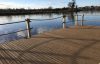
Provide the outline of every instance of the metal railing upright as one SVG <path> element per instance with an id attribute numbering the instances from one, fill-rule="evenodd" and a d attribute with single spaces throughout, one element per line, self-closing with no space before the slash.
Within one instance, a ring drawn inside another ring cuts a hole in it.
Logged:
<path id="1" fill-rule="evenodd" d="M 5 25 L 18 23 L 26 22 L 26 29 L 21 30 L 14 32 L 7 33 L 5 34 L 1 34 L 0 36 L 11 34 L 24 31 L 27 31 L 27 38 L 31 38 L 31 30 L 32 28 L 30 26 L 30 22 L 34 20 L 35 21 L 41 21 L 48 20 L 46 21 L 58 19 L 64 17 L 62 16 L 58 17 L 57 17 L 50 19 L 28 19 L 30 18 L 25 19 L 25 21 L 14 22 L 1 24 L 0 25 Z"/>

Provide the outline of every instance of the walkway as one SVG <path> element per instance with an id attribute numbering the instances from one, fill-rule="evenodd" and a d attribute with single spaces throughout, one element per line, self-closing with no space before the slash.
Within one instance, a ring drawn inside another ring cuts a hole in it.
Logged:
<path id="1" fill-rule="evenodd" d="M 35 36 L 34 36 L 30 39 L 24 39 L 4 44 L 0 44 L 0 64 L 99 64 L 100 62 L 100 27 L 75 27 L 77 28 L 73 28 L 65 29 L 55 30 L 51 32 L 46 33 Z"/>

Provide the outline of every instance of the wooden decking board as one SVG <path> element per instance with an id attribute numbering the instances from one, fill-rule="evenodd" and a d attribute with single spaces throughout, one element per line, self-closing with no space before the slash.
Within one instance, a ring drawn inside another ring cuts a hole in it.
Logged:
<path id="1" fill-rule="evenodd" d="M 42 34 L 31 37 L 33 38 L 28 39 L 24 39 L 18 40 L 3 44 L 0 44 L 0 64 L 96 64 L 100 63 L 100 37 L 99 32 L 100 34 L 100 29 L 99 29 L 100 27 L 97 27 L 97 30 L 96 27 L 77 27 L 75 28 L 70 28 L 58 30 L 55 30 L 51 32 L 49 32 Z"/>

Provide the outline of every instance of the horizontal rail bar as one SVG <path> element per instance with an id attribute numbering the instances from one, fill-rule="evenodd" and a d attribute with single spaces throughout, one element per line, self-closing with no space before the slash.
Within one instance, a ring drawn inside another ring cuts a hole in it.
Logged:
<path id="1" fill-rule="evenodd" d="M 1 24 L 0 25 L 5 25 L 10 24 L 19 23 L 26 22 L 24 21 L 20 21 L 18 22 L 7 23 Z"/>
<path id="2" fill-rule="evenodd" d="M 58 19 L 63 17 L 64 16 L 59 16 L 61 17 L 58 17 L 50 19 L 29 19 L 31 20 L 40 21 L 49 20 L 53 20 Z"/>
<path id="3" fill-rule="evenodd" d="M 94 22 L 92 21 L 96 22 L 100 22 L 100 20 L 94 20 L 88 21 L 90 20 L 84 20 L 87 22 Z"/>
<path id="4" fill-rule="evenodd" d="M 89 20 L 83 20 L 83 23 L 85 21 L 86 22 L 90 22 L 94 21 L 95 22 L 100 22 L 100 20 L 90 20 L 92 21 Z M 80 20 L 74 20 L 77 21 L 82 21 Z"/>
<path id="5" fill-rule="evenodd" d="M 63 17 L 64 16 L 59 16 L 61 17 L 58 17 L 50 19 L 29 19 L 32 20 L 39 21 L 52 20 L 58 19 Z M 5 25 L 10 24 L 19 23 L 26 22 L 24 21 L 20 21 L 18 22 L 7 23 L 1 24 L 0 25 Z M 76 16 L 83 16 L 81 15 L 73 15 Z M 94 16 L 100 16 L 100 15 L 91 15 Z M 87 16 L 92 16 L 90 15 L 84 15 Z M 80 21 L 79 19 L 78 21 Z M 87 21 L 87 20 L 86 19 L 86 21 Z M 99 21 L 99 20 L 98 19 L 98 21 Z"/>
<path id="6" fill-rule="evenodd" d="M 23 29 L 25 30 L 15 31 L 17 32 L 12 32 L 5 34 L 1 34 L 0 36 L 2 36 L 12 34 L 19 32 L 20 32 L 24 31 L 29 30 L 29 29 Z M 29 28 L 32 29 L 34 28 Z"/>
<path id="7" fill-rule="evenodd" d="M 100 15 L 90 15 L 86 14 L 88 15 L 84 14 L 84 16 L 100 16 Z M 77 15 L 76 13 L 74 16 L 83 16 L 81 14 Z"/>
<path id="8" fill-rule="evenodd" d="M 84 16 L 100 16 L 100 15 L 85 15 L 84 13 Z"/>
<path id="9" fill-rule="evenodd" d="M 50 19 L 28 19 L 30 20 L 41 21 L 48 20 L 52 20 L 62 18 L 64 16 L 59 16 L 61 17 L 58 17 Z M 1 24 L 0 25 L 5 25 L 10 24 L 19 23 L 26 22 L 24 21 L 20 21 L 18 22 L 7 23 Z"/>

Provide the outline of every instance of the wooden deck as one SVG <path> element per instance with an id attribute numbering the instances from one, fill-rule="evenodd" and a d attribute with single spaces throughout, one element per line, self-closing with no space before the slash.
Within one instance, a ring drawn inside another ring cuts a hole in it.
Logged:
<path id="1" fill-rule="evenodd" d="M 24 39 L 16 41 L 13 41 L 9 43 L 1 44 L 0 45 L 0 64 L 99 64 L 100 62 L 100 27 L 77 27 L 75 28 L 71 28 L 65 29 L 55 30 L 51 32 L 46 33 L 35 36 L 34 36 L 30 39 Z"/>

